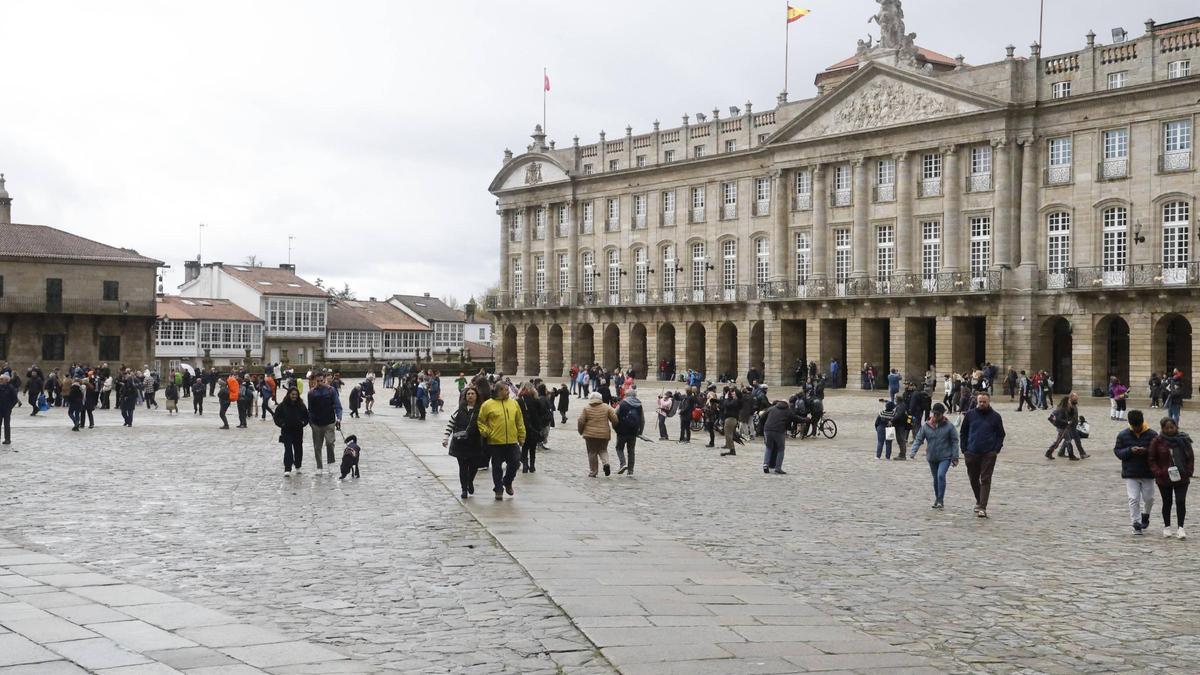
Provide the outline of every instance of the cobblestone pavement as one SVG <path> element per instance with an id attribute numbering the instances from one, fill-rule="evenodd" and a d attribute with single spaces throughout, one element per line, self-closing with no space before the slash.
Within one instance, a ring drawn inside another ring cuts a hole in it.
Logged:
<path id="1" fill-rule="evenodd" d="M 1092 438 L 1083 442 L 1093 457 L 1080 463 L 1042 457 L 1053 436 L 1045 411 L 1017 413 L 1003 396 L 996 405 L 1004 417 L 1009 438 L 997 464 L 987 520 L 973 518 L 973 499 L 963 463 L 950 471 L 945 512 L 932 511 L 931 478 L 926 461 L 876 461 L 873 419 L 881 404 L 867 394 L 837 393 L 826 400 L 826 409 L 841 428 L 835 441 L 789 441 L 785 476 L 761 474 L 762 446 L 751 441 L 735 458 L 718 457 L 719 449 L 706 449 L 707 434 L 693 434 L 692 444 L 639 442 L 636 477 L 586 478 L 586 456 L 572 423 L 551 433 L 551 451 L 539 454 L 538 475 L 554 476 L 602 503 L 664 528 L 694 548 L 782 588 L 882 640 L 929 657 L 943 671 L 1075 673 L 1193 669 L 1200 660 L 1200 587 L 1196 582 L 1197 542 L 1161 538 L 1160 500 L 1156 499 L 1150 534 L 1133 537 L 1119 462 L 1112 454 L 1112 440 L 1122 424 L 1108 420 L 1107 405 L 1087 400 L 1083 413 L 1093 422 Z M 640 387 L 643 400 L 651 402 L 659 390 L 651 384 Z M 671 419 L 670 436 L 677 437 L 677 420 Z M 1155 427 L 1161 411 L 1148 410 Z M 647 425 L 647 435 L 657 440 L 657 431 Z M 573 414 L 583 404 L 572 398 Z M 1184 410 L 1184 431 L 1192 414 Z"/>
<path id="2" fill-rule="evenodd" d="M 151 588 L 248 623 L 335 648 L 353 658 L 352 671 L 504 673 L 612 673 L 612 668 L 522 569 L 397 440 L 389 429 L 368 419 L 347 421 L 346 430 L 358 434 L 364 451 L 360 481 L 317 474 L 309 437 L 303 474 L 285 480 L 276 430 L 270 422 L 251 421 L 249 429 L 218 430 L 216 415 L 167 417 L 165 413 L 137 411 L 133 429 L 123 429 L 116 411 L 97 412 L 97 429 L 72 434 L 64 411 L 30 420 L 18 409 L 13 445 L 0 452 L 1 536 L 27 548 L 41 550 L 104 575 Z M 326 666 L 309 672 L 337 672 Z"/>

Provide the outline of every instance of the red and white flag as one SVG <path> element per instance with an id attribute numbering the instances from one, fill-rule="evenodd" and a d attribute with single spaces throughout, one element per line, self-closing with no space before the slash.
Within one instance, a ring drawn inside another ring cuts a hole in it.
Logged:
<path id="1" fill-rule="evenodd" d="M 548 93 L 551 89 L 550 79 L 546 73 L 544 73 L 544 91 Z"/>

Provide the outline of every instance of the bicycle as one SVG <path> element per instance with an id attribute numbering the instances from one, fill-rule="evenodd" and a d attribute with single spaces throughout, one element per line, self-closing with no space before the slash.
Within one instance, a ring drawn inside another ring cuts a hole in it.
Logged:
<path id="1" fill-rule="evenodd" d="M 804 438 L 815 436 L 817 433 L 821 433 L 825 438 L 831 440 L 837 436 L 838 429 L 835 421 L 826 416 L 822 416 L 815 424 L 815 430 L 811 430 L 811 425 L 806 422 L 801 422 L 793 425 L 788 434 L 794 439 L 798 437 L 803 428 L 806 432 Z"/>

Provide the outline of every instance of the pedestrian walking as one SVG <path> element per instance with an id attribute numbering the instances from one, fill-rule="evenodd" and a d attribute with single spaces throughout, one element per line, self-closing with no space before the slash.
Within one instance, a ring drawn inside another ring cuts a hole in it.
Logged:
<path id="1" fill-rule="evenodd" d="M 1183 397 L 1185 392 L 1182 386 L 1181 378 L 1172 375 L 1164 384 L 1163 405 L 1167 410 L 1167 416 L 1171 419 L 1178 425 L 1180 420 Z"/>
<path id="2" fill-rule="evenodd" d="M 318 472 L 323 470 L 321 450 L 323 444 L 326 451 L 326 459 L 329 466 L 328 472 L 332 472 L 335 462 L 334 447 L 336 431 L 341 429 L 342 409 L 338 392 L 330 383 L 329 375 L 320 375 L 314 378 L 315 385 L 309 391 L 307 398 L 310 430 L 312 435 Z"/>
<path id="3" fill-rule="evenodd" d="M 254 388 L 254 384 L 249 375 L 246 375 L 238 387 L 237 408 L 239 421 L 238 428 L 247 428 L 248 418 L 252 415 L 251 411 L 255 400 Z"/>
<path id="4" fill-rule="evenodd" d="M 278 405 L 272 414 L 273 422 L 280 430 L 279 441 L 283 446 L 284 450 L 283 459 L 285 477 L 291 476 L 293 469 L 299 474 L 303 459 L 303 449 L 304 427 L 310 424 L 309 411 L 301 399 L 297 390 L 293 388 L 288 390 L 283 402 Z"/>
<path id="5" fill-rule="evenodd" d="M 611 471 L 607 449 L 613 427 L 617 424 L 617 416 L 614 409 L 604 404 L 602 394 L 594 390 L 588 397 L 588 404 L 577 418 L 577 430 L 584 440 L 586 445 L 589 465 L 589 477 L 596 477 L 601 466 L 606 476 L 610 475 Z"/>
<path id="6" fill-rule="evenodd" d="M 1058 449 L 1058 456 L 1067 456 L 1071 462 L 1086 459 L 1090 456 L 1084 451 L 1081 443 L 1079 427 L 1085 420 L 1078 413 L 1078 396 L 1074 391 L 1062 398 L 1049 419 L 1058 430 L 1057 436 L 1044 455 L 1047 459 L 1054 460 L 1054 450 Z M 1077 458 L 1072 448 L 1072 444 L 1078 449 L 1079 457 Z"/>
<path id="7" fill-rule="evenodd" d="M 135 385 L 133 376 L 129 373 L 124 373 L 120 388 L 120 401 L 119 405 L 121 410 L 123 421 L 123 426 L 129 427 L 133 427 L 133 414 L 138 402 L 138 387 Z"/>
<path id="8" fill-rule="evenodd" d="M 177 413 L 178 401 L 180 396 L 179 387 L 176 383 L 173 376 L 168 382 L 165 391 L 166 410 L 169 416 Z"/>
<path id="9" fill-rule="evenodd" d="M 82 383 L 78 380 L 71 379 L 67 381 L 66 385 L 68 390 L 66 396 L 68 408 L 68 413 L 73 425 L 72 431 L 78 432 L 83 421 L 85 396 Z"/>
<path id="10" fill-rule="evenodd" d="M 1158 434 L 1144 423 L 1143 413 L 1139 410 L 1130 410 L 1128 414 L 1128 427 L 1118 432 L 1113 453 L 1122 461 L 1121 475 L 1126 485 L 1131 522 L 1135 535 L 1141 535 L 1149 526 L 1154 500 L 1155 476 L 1149 464 L 1149 447 Z"/>
<path id="11" fill-rule="evenodd" d="M 544 427 L 545 416 L 541 401 L 537 397 L 535 388 L 530 383 L 526 383 L 521 386 L 518 394 L 517 403 L 521 412 L 526 433 L 521 449 L 521 473 L 536 472 L 536 455 L 538 446 L 547 431 Z"/>
<path id="12" fill-rule="evenodd" d="M 895 430 L 892 425 L 896 405 L 890 401 L 886 401 L 883 410 L 878 413 L 874 423 L 877 443 L 876 452 L 877 460 L 883 459 L 886 448 L 886 460 L 891 460 L 893 442 L 895 437 Z"/>
<path id="13" fill-rule="evenodd" d="M 960 431 L 960 442 L 965 458 L 969 478 L 976 500 L 975 513 L 978 518 L 988 518 L 987 509 L 990 493 L 992 476 L 998 455 L 1004 445 L 1005 433 L 1002 417 L 990 406 L 990 397 L 985 393 L 979 393 L 976 399 L 976 407 L 964 415 Z"/>
<path id="14" fill-rule="evenodd" d="M 1186 510 L 1185 500 L 1190 480 L 1194 473 L 1194 451 L 1192 442 L 1188 434 L 1179 431 L 1177 422 L 1169 417 L 1160 420 L 1160 434 L 1149 444 L 1148 463 L 1154 475 L 1163 501 L 1162 514 L 1164 523 L 1163 538 L 1172 537 L 1171 522 L 1171 506 L 1175 505 L 1177 529 L 1173 534 L 1180 540 L 1187 538 L 1184 529 Z"/>
<path id="15" fill-rule="evenodd" d="M 721 403 L 721 417 L 723 421 L 723 427 L 725 447 L 725 452 L 720 453 L 723 457 L 736 455 L 735 440 L 736 440 L 738 420 L 742 407 L 736 387 L 726 387 Z"/>
<path id="16" fill-rule="evenodd" d="M 894 402 L 901 389 L 901 381 L 902 379 L 897 370 L 893 367 L 890 371 L 887 377 L 889 399 Z"/>
<path id="17" fill-rule="evenodd" d="M 193 411 L 195 415 L 203 415 L 203 401 L 206 387 L 203 379 L 198 377 L 193 380 L 191 388 L 192 393 Z"/>
<path id="18" fill-rule="evenodd" d="M 216 381 L 217 387 L 217 396 L 219 404 L 219 417 L 223 423 L 220 429 L 229 429 L 228 420 L 226 415 L 231 402 L 230 399 L 230 392 L 227 379 L 220 379 Z"/>
<path id="19" fill-rule="evenodd" d="M 19 402 L 19 394 L 17 390 L 12 384 L 12 376 L 8 373 L 2 373 L 0 377 L 0 431 L 2 436 L 1 445 L 11 445 L 11 414 L 13 409 Z"/>
<path id="20" fill-rule="evenodd" d="M 909 406 L 913 397 L 913 392 L 910 384 L 904 392 L 897 396 L 892 422 L 892 427 L 895 431 L 895 441 L 898 451 L 897 460 L 904 462 L 907 458 L 907 449 L 908 437 L 913 424 Z"/>
<path id="21" fill-rule="evenodd" d="M 635 450 L 638 437 L 642 435 L 644 431 L 645 417 L 641 402 L 637 395 L 637 386 L 628 386 L 625 391 L 624 395 L 616 410 L 617 422 L 616 430 L 617 434 L 616 450 L 620 467 L 617 474 L 633 474 L 635 461 Z"/>
<path id="22" fill-rule="evenodd" d="M 765 413 L 760 415 L 759 427 L 756 431 L 763 436 L 765 447 L 764 453 L 763 472 L 768 473 L 773 472 L 782 476 L 786 474 L 782 467 L 786 448 L 786 436 L 789 429 L 801 419 L 786 401 L 776 401 Z"/>
<path id="23" fill-rule="evenodd" d="M 479 393 L 473 385 L 464 389 L 460 404 L 450 416 L 443 441 L 443 447 L 447 447 L 451 456 L 455 457 L 458 463 L 461 492 L 460 497 L 465 500 L 475 493 L 474 480 L 479 468 L 487 466 L 488 459 L 484 452 L 484 448 L 478 425 L 479 403 Z"/>
<path id="24" fill-rule="evenodd" d="M 526 431 L 521 411 L 516 401 L 510 399 L 510 388 L 498 382 L 492 391 L 492 398 L 481 404 L 477 422 L 477 426 L 491 462 L 495 500 L 502 500 L 505 493 L 511 496 L 514 492 L 513 485 L 520 461 L 520 448 L 526 438 Z"/>
<path id="25" fill-rule="evenodd" d="M 918 450 L 922 445 L 926 445 L 926 457 L 931 473 L 935 498 L 932 508 L 943 509 L 946 486 L 946 479 L 949 468 L 958 465 L 959 457 L 959 432 L 945 416 L 945 407 L 939 403 L 934 403 L 929 420 L 919 426 L 914 440 L 912 454 L 914 459 Z"/>

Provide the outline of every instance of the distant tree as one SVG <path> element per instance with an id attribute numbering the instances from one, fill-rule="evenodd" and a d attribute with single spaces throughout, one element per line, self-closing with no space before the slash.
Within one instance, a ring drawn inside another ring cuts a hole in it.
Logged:
<path id="1" fill-rule="evenodd" d="M 347 283 L 344 284 L 341 290 L 328 289 L 329 294 L 335 299 L 342 300 L 356 300 L 356 295 Z"/>
<path id="2" fill-rule="evenodd" d="M 455 296 L 450 295 L 441 297 L 440 300 L 452 310 L 457 310 L 461 309 L 461 305 Z"/>
<path id="3" fill-rule="evenodd" d="M 325 283 L 323 279 L 318 277 L 314 283 L 314 285 L 318 288 L 319 288 L 323 290 L 325 289 Z"/>
<path id="4" fill-rule="evenodd" d="M 244 265 L 251 267 L 257 267 L 261 266 L 261 262 L 258 256 L 253 254 L 247 256 L 244 261 Z"/>

